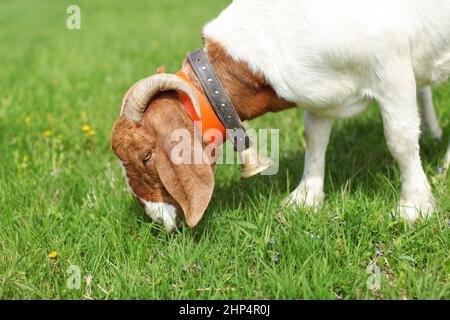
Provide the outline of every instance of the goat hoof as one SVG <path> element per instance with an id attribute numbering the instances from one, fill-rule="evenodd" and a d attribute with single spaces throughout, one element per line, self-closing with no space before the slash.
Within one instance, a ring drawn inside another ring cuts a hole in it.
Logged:
<path id="1" fill-rule="evenodd" d="M 432 200 L 430 201 L 426 201 L 420 204 L 405 201 L 400 203 L 396 210 L 397 215 L 401 218 L 412 224 L 418 222 L 422 218 L 426 219 L 431 217 L 435 210 L 435 206 Z"/>
<path id="2" fill-rule="evenodd" d="M 431 128 L 430 131 L 431 135 L 434 139 L 439 140 L 443 137 L 443 131 L 441 127 L 437 127 L 435 128 Z"/>
<path id="3" fill-rule="evenodd" d="M 283 201 L 283 205 L 289 207 L 305 208 L 318 209 L 321 207 L 325 199 L 325 195 L 323 191 L 319 191 L 315 192 L 310 189 L 307 193 L 304 188 L 300 188 L 295 191 L 287 198 Z"/>

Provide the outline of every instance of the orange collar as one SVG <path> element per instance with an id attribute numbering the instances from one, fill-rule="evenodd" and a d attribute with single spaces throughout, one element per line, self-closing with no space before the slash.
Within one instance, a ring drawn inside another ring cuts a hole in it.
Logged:
<path id="1" fill-rule="evenodd" d="M 225 128 L 221 122 L 218 118 L 212 106 L 209 101 L 192 83 L 183 71 L 180 71 L 175 74 L 188 83 L 194 91 L 197 97 L 200 107 L 201 117 L 200 119 L 195 111 L 194 106 L 192 102 L 188 96 L 182 92 L 178 92 L 185 106 L 187 112 L 192 120 L 196 123 L 200 122 L 201 125 L 200 129 L 203 135 L 209 130 L 214 129 L 219 131 L 222 135 L 222 141 L 224 142 L 226 138 L 226 132 Z M 213 143 L 214 137 L 211 138 L 211 143 Z"/>

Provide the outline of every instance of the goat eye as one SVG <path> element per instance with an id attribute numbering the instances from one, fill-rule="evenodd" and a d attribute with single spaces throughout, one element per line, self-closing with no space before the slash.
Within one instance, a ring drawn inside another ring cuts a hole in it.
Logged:
<path id="1" fill-rule="evenodd" d="M 150 162 L 152 155 L 151 153 L 147 154 L 143 159 L 143 162 L 145 166 L 149 160 Z"/>

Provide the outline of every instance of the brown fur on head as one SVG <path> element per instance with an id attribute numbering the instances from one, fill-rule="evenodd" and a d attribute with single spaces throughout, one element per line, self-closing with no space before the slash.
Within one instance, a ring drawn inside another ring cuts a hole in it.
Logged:
<path id="1" fill-rule="evenodd" d="M 187 224 L 193 228 L 200 220 L 210 201 L 214 186 L 213 170 L 210 164 L 174 164 L 171 159 L 172 149 L 180 142 L 172 140 L 172 133 L 178 129 L 185 129 L 192 135 L 191 148 L 197 147 L 203 150 L 202 140 L 194 138 L 194 124 L 184 109 L 184 105 L 175 91 L 165 90 L 169 92 L 158 94 L 151 99 L 138 121 L 132 120 L 123 115 L 115 123 L 112 134 L 112 148 L 117 157 L 123 165 L 125 174 L 132 192 L 153 220 L 162 224 L 170 231 L 174 228 L 174 223 L 170 221 L 171 208 L 176 208 L 177 225 L 182 211 L 186 218 Z M 156 212 L 159 211 L 169 210 L 170 212 Z"/>

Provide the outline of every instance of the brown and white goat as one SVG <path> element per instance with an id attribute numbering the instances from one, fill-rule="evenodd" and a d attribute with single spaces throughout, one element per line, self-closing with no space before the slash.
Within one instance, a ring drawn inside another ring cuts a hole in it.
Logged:
<path id="1" fill-rule="evenodd" d="M 355 0 L 336 1 L 330 0 L 235 0 L 221 15 L 204 28 L 205 52 L 241 119 L 245 120 L 297 106 L 305 109 L 306 150 L 304 175 L 300 184 L 287 200 L 297 206 L 314 206 L 323 201 L 325 154 L 331 130 L 332 118 L 350 117 L 364 110 L 374 100 L 380 104 L 388 147 L 400 166 L 402 183 L 401 197 L 397 212 L 411 222 L 434 211 L 434 202 L 429 183 L 422 167 L 419 152 L 420 119 L 417 104 L 417 94 L 426 110 L 425 119 L 434 117 L 429 89 L 421 88 L 446 79 L 450 72 L 450 5 L 449 1 L 429 0 L 387 1 Z M 123 103 L 121 116 L 114 126 L 112 137 L 112 148 L 122 164 L 131 190 L 153 220 L 162 224 L 170 232 L 179 223 L 183 212 L 189 226 L 194 227 L 200 220 L 209 203 L 214 187 L 213 167 L 209 164 L 174 164 L 170 157 L 175 142 L 171 140 L 171 133 L 180 128 L 188 129 L 194 137 L 194 123 L 187 113 L 179 92 L 184 92 L 198 109 L 193 88 L 176 75 L 160 74 L 141 81 L 128 92 Z M 185 62 L 182 69 L 194 87 L 205 94 L 191 66 Z M 192 140 L 193 147 L 203 147 L 210 141 Z M 434 120 L 426 120 L 438 136 L 440 131 L 433 127 Z M 450 163 L 450 145 L 446 162 Z"/>

